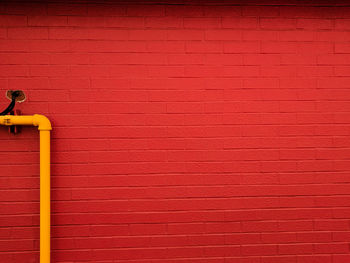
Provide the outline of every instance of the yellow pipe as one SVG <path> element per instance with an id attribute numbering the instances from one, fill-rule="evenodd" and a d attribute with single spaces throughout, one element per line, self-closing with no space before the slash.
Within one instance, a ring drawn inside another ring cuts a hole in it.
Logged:
<path id="1" fill-rule="evenodd" d="M 50 130 L 40 130 L 40 263 L 50 263 Z"/>
<path id="2" fill-rule="evenodd" d="M 50 263 L 50 130 L 52 130 L 51 124 L 49 120 L 45 116 L 36 114 L 32 116 L 14 116 L 10 115 L 0 116 L 0 125 L 4 125 L 8 126 L 15 125 L 30 125 L 37 126 L 40 133 L 40 263 Z"/>

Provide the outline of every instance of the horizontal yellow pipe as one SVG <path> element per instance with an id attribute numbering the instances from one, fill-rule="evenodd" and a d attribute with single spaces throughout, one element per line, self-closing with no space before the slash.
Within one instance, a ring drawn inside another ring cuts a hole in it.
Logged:
<path id="1" fill-rule="evenodd" d="M 40 115 L 36 114 L 31 116 L 14 116 L 10 115 L 0 116 L 0 125 L 4 125 L 8 126 L 15 125 L 30 125 L 37 126 L 40 133 L 40 263 L 50 263 L 50 130 L 52 130 L 51 124 L 47 117 Z"/>
<path id="2" fill-rule="evenodd" d="M 18 116 L 8 115 L 0 116 L 0 125 L 5 125 L 9 126 L 14 125 L 30 125 L 37 126 L 40 131 L 44 130 L 48 130 L 48 131 L 52 130 L 51 124 L 47 117 L 43 115 L 36 114 L 34 115 L 28 115 Z"/>

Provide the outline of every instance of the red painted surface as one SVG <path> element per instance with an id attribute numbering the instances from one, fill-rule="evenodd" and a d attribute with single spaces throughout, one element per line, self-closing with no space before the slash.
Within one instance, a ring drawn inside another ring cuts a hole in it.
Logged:
<path id="1" fill-rule="evenodd" d="M 24 89 L 29 100 L 18 107 L 26 114 L 42 113 L 53 121 L 52 162 L 52 262 L 206 263 L 312 263 L 343 263 L 349 261 L 350 221 L 350 124 L 350 7 L 330 2 L 314 3 L 304 6 L 286 2 L 266 1 L 262 4 L 233 5 L 228 0 L 224 6 L 187 1 L 186 5 L 153 4 L 71 3 L 0 3 L 0 88 L 3 93 L 8 89 Z M 0 262 L 38 262 L 38 170 L 38 132 L 33 128 L 25 127 L 19 136 L 8 135 L 7 128 L 0 128 Z M 8 103 L 3 96 L 1 103 L 3 108 Z"/>

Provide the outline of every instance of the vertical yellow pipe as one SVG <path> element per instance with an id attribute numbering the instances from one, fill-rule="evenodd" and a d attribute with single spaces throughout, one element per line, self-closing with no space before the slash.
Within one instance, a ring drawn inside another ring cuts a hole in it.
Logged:
<path id="1" fill-rule="evenodd" d="M 40 263 L 50 263 L 50 130 L 40 130 Z"/>
<path id="2" fill-rule="evenodd" d="M 0 125 L 4 125 L 8 126 L 15 125 L 32 125 L 37 126 L 40 133 L 40 263 L 50 263 L 50 132 L 52 129 L 51 124 L 48 118 L 43 115 L 36 114 L 31 116 L 14 116 L 10 115 L 0 116 Z"/>

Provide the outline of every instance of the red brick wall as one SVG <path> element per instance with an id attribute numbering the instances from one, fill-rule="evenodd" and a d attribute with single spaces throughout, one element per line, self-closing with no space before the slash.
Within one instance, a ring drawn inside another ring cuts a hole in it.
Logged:
<path id="1" fill-rule="evenodd" d="M 2 95 L 7 89 L 24 89 L 28 96 L 28 101 L 19 106 L 25 114 L 44 113 L 53 121 L 52 160 L 52 262 L 195 263 L 342 263 L 350 261 L 349 245 L 350 237 L 350 113 L 350 8 L 325 1 L 304 6 L 287 2 L 266 1 L 263 5 L 250 4 L 242 5 L 227 0 L 223 6 L 187 1 L 186 5 L 161 4 L 63 3 L 14 3 L 0 3 L 0 85 Z M 38 131 L 26 126 L 18 136 L 9 135 L 3 126 L 0 131 L 0 262 L 38 262 L 38 160 Z M 5 107 L 8 102 L 1 94 L 1 107 Z"/>

